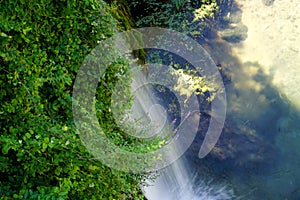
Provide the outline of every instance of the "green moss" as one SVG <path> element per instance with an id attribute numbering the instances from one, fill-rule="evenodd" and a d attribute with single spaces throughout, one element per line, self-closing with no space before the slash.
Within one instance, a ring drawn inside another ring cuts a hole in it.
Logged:
<path id="1" fill-rule="evenodd" d="M 109 0 L 105 1 L 108 2 L 110 6 L 110 10 L 114 18 L 117 19 L 118 26 L 120 31 L 125 31 L 130 30 L 134 28 L 136 28 L 136 24 L 128 6 L 126 1 L 124 0 Z M 140 65 L 145 63 L 146 55 L 145 51 L 142 49 L 138 50 L 134 50 L 133 52 L 135 57 L 139 59 L 138 61 Z M 141 38 L 136 38 L 138 42 Z"/>

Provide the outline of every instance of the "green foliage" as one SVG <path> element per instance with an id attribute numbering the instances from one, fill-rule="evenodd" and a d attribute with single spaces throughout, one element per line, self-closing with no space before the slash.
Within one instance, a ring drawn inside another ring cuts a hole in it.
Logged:
<path id="1" fill-rule="evenodd" d="M 224 2 L 223 1 L 211 0 L 199 0 L 195 1 L 177 0 L 145 0 L 139 1 L 131 0 L 127 0 L 136 20 L 137 25 L 141 27 L 146 27 L 150 26 L 168 28 L 185 34 L 194 38 L 198 38 L 203 39 L 206 31 L 215 17 L 219 9 L 218 5 Z M 194 68 L 185 61 L 177 62 L 179 61 L 178 56 L 164 52 L 160 52 L 157 50 L 151 50 L 147 52 L 147 61 L 151 61 L 148 63 L 164 64 L 169 66 L 172 72 L 173 77 L 165 78 L 172 81 L 174 77 L 176 77 L 175 82 L 177 82 L 173 89 L 177 91 L 182 95 L 186 95 L 186 103 L 192 94 L 200 95 L 204 96 L 208 102 L 212 101 L 214 97 L 213 93 L 215 92 L 217 87 L 212 83 L 208 83 L 205 77 L 201 74 L 191 73 Z M 160 73 L 158 69 L 153 71 Z M 185 46 L 189 49 L 186 42 Z M 209 91 L 211 93 L 209 97 L 208 96 Z M 165 42 L 167 40 L 161 40 Z M 196 66 L 200 68 L 202 66 Z"/>
<path id="2" fill-rule="evenodd" d="M 171 1 L 174 6 L 175 4 L 176 10 L 177 11 L 181 11 L 184 7 L 186 1 L 184 0 L 173 0 Z"/>
<path id="3" fill-rule="evenodd" d="M 141 27 L 154 26 L 168 28 L 187 34 L 194 37 L 203 37 L 206 28 L 209 24 L 209 20 L 213 19 L 215 14 L 218 9 L 217 2 L 216 0 L 201 0 L 188 2 L 184 0 L 171 0 L 167 1 L 157 0 L 147 0 L 137 1 L 127 0 L 129 4 L 130 8 L 135 15 L 136 20 L 136 24 Z"/>
<path id="4" fill-rule="evenodd" d="M 132 73 L 130 70 L 128 61 L 122 59 L 118 59 L 113 65 L 108 67 L 106 71 L 105 77 L 100 81 L 97 88 L 96 103 L 97 117 L 99 120 L 99 124 L 106 134 L 106 136 L 120 148 L 124 150 L 139 153 L 143 153 L 156 150 L 162 146 L 165 142 L 162 138 L 158 137 L 147 139 L 139 138 L 131 136 L 132 135 L 142 135 L 142 130 L 136 128 L 138 123 L 136 120 L 133 125 L 127 125 L 126 130 L 131 132 L 130 135 L 128 133 L 123 131 L 116 122 L 114 115 L 118 114 L 118 115 L 122 116 L 127 112 L 125 111 L 130 111 L 131 105 L 133 98 L 130 86 L 132 79 Z M 112 94 L 118 97 L 116 99 L 112 99 Z M 111 106 L 113 103 L 115 106 L 113 109 Z M 112 110 L 116 110 L 114 114 Z"/>
<path id="5" fill-rule="evenodd" d="M 100 0 L 84 0 L 80 1 L 70 0 L 55 1 L 51 0 L 12 0 L 8 1 L 1 1 L 0 8 L 0 49 L 0 98 L 1 102 L 0 109 L 0 199 L 143 199 L 137 184 L 141 177 L 110 169 L 93 159 L 82 144 L 73 122 L 71 110 L 72 88 L 76 74 L 85 56 L 97 45 L 97 41 L 106 39 L 114 34 L 121 25 L 110 13 L 110 7 L 104 2 Z M 101 96 L 106 100 L 110 96 Z"/>

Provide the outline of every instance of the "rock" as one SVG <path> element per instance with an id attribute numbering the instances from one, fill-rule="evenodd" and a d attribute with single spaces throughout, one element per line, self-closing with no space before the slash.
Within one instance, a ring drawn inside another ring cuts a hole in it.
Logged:
<path id="1" fill-rule="evenodd" d="M 230 29 L 226 29 L 226 30 L 220 32 L 220 35 L 222 39 L 228 42 L 235 43 L 241 42 L 247 38 L 247 33 L 248 29 L 245 25 L 241 24 L 238 24 L 238 25 Z"/>
<path id="2" fill-rule="evenodd" d="M 275 0 L 262 0 L 263 4 L 266 6 L 272 6 Z"/>

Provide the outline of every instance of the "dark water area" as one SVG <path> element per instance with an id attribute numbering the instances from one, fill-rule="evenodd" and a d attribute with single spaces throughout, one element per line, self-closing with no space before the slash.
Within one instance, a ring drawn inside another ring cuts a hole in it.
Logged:
<path id="1" fill-rule="evenodd" d="M 288 97 L 278 90 L 278 86 L 274 84 L 274 76 L 265 73 L 264 68 L 258 61 L 260 60 L 243 62 L 239 56 L 233 53 L 235 46 L 242 48 L 243 43 L 247 38 L 248 27 L 241 21 L 243 13 L 238 4 L 233 3 L 232 8 L 229 12 L 231 15 L 230 19 L 224 14 L 223 18 L 217 26 L 215 30 L 207 33 L 206 39 L 202 44 L 212 57 L 216 64 L 222 66 L 230 81 L 225 85 L 228 105 L 226 119 L 222 134 L 218 142 L 215 147 L 209 155 L 203 159 L 197 158 L 197 153 L 203 141 L 208 125 L 209 116 L 204 115 L 199 128 L 199 132 L 193 144 L 187 153 L 189 160 L 195 171 L 203 176 L 203 172 L 208 173 L 210 177 L 223 181 L 230 185 L 239 199 L 288 199 L 295 200 L 300 199 L 300 171 L 298 167 L 300 163 L 300 159 L 297 153 L 297 148 L 300 144 L 299 135 L 300 130 L 298 125 L 299 113 Z M 268 6 L 274 3 L 272 2 L 262 2 Z"/>
<path id="2" fill-rule="evenodd" d="M 212 117 L 208 111 L 210 107 L 199 95 L 198 99 L 199 109 L 201 113 L 197 136 L 193 143 L 186 152 L 182 161 L 192 176 L 193 190 L 197 191 L 201 188 L 211 190 L 203 185 L 203 180 L 212 188 L 216 185 L 226 185 L 225 190 L 232 190 L 234 195 L 225 199 L 282 200 L 300 200 L 300 153 L 299 149 L 300 143 L 300 88 L 299 84 L 300 78 L 300 61 L 299 48 L 300 18 L 299 14 L 292 12 L 299 4 L 295 1 L 288 2 L 281 0 L 242 0 L 237 2 L 225 1 L 218 23 L 214 25 L 212 30 L 207 31 L 204 39 L 198 41 L 213 59 L 223 78 L 227 99 L 227 110 L 225 124 L 220 138 L 210 154 L 203 159 L 199 159 L 198 154 L 209 125 L 209 121 Z M 172 96 L 157 94 L 164 98 L 162 102 L 168 102 Z M 199 199 L 223 199 L 212 195 L 208 198 L 198 195 Z M 180 119 L 176 112 L 171 114 L 170 122 L 175 118 Z M 186 63 L 177 59 L 182 65 Z"/>

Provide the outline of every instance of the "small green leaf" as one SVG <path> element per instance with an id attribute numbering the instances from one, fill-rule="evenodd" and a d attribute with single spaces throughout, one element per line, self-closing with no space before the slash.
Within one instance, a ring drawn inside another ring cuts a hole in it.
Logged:
<path id="1" fill-rule="evenodd" d="M 48 146 L 47 143 L 43 143 L 42 146 L 42 148 L 44 151 L 47 147 Z"/>
<path id="2" fill-rule="evenodd" d="M 2 149 L 2 153 L 4 154 L 7 154 L 9 150 L 10 148 L 11 150 L 11 145 L 8 143 L 4 144 L 4 145 Z"/>
<path id="3" fill-rule="evenodd" d="M 31 134 L 27 132 L 25 135 L 25 137 L 29 139 L 31 136 Z"/>
<path id="4" fill-rule="evenodd" d="M 1 32 L 0 36 L 3 37 L 8 37 L 8 35 L 2 32 Z"/>

